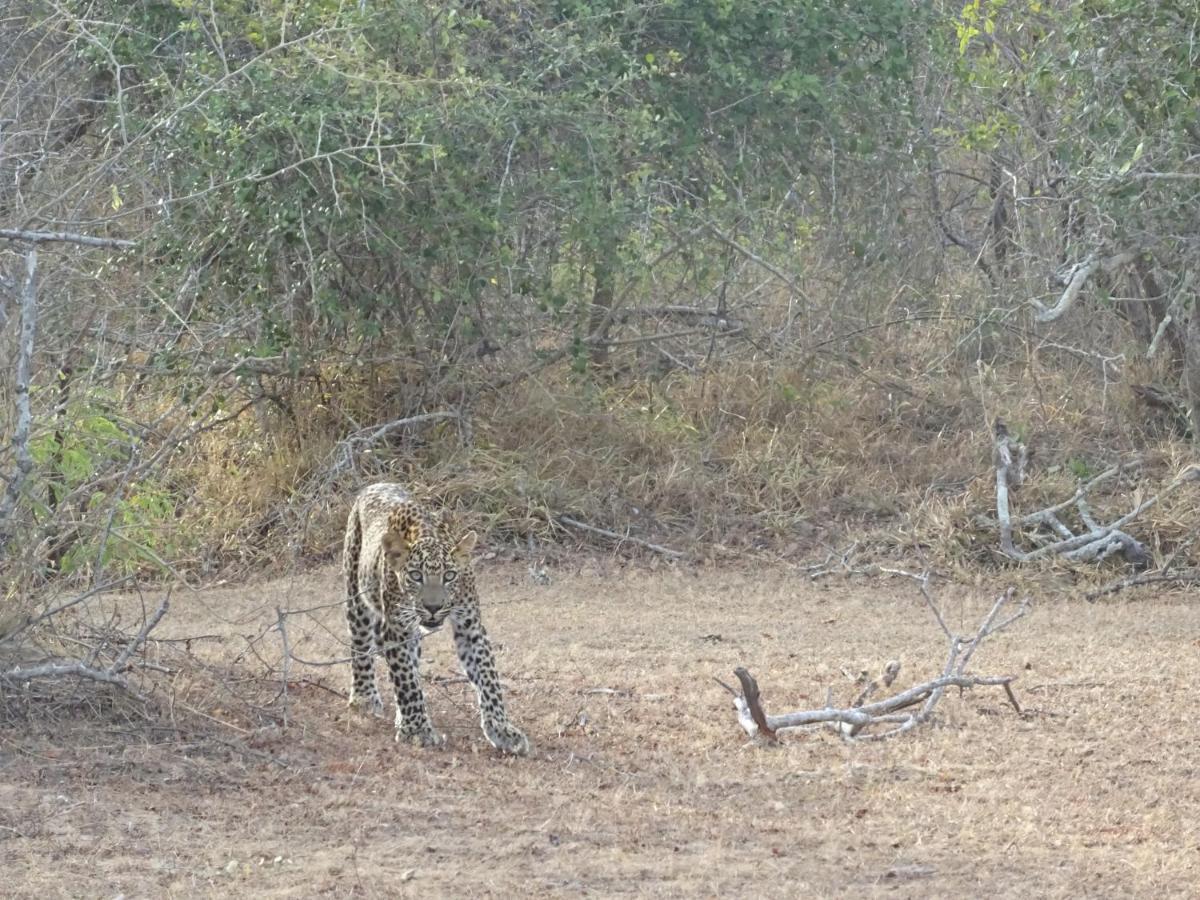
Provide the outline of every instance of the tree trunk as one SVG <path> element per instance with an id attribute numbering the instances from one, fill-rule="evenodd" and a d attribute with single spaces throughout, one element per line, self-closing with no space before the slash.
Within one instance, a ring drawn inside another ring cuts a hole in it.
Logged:
<path id="1" fill-rule="evenodd" d="M 1200 312 L 1193 301 L 1186 329 L 1184 344 L 1184 369 L 1183 386 L 1191 418 L 1191 432 L 1193 441 L 1200 440 Z"/>
<path id="2" fill-rule="evenodd" d="M 590 361 L 593 366 L 601 367 L 607 365 L 609 357 L 609 347 L 607 340 L 612 321 L 613 306 L 615 298 L 616 254 L 609 245 L 604 248 L 593 265 L 593 274 L 594 288 L 587 329 L 590 342 Z"/>
<path id="3" fill-rule="evenodd" d="M 16 469 L 8 478 L 4 497 L 0 505 L 0 553 L 5 550 L 14 533 L 14 515 L 24 483 L 33 469 L 33 461 L 29 445 L 32 420 L 30 401 L 30 389 L 37 321 L 37 306 L 36 302 L 37 246 L 31 246 L 25 251 L 26 273 L 20 299 L 20 320 L 14 388 L 16 420 L 12 443 L 15 453 Z"/>

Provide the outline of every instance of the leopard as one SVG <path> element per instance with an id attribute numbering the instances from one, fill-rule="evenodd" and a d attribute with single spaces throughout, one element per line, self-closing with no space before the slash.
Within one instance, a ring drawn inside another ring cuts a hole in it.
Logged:
<path id="1" fill-rule="evenodd" d="M 442 511 L 401 484 L 382 482 L 365 487 L 357 495 L 349 512 L 343 547 L 343 570 L 346 588 L 345 609 L 351 645 L 350 707 L 382 717 L 385 708 L 375 679 L 375 657 L 382 654 L 390 674 L 396 704 L 395 741 L 425 748 L 443 747 L 446 739 L 432 725 L 420 674 L 421 643 L 449 621 L 458 659 L 476 695 L 481 725 L 486 740 L 503 754 L 528 755 L 532 748 L 529 739 L 508 717 L 490 639 L 483 623 L 471 556 L 478 539 L 474 530 L 455 536 Z"/>

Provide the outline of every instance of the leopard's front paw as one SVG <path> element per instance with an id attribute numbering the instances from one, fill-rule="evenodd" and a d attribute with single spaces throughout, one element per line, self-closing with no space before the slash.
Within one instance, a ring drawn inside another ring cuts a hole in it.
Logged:
<path id="1" fill-rule="evenodd" d="M 446 741 L 446 737 L 438 732 L 429 724 L 422 726 L 409 726 L 401 725 L 397 727 L 395 739 L 397 743 L 411 744 L 422 748 L 429 749 L 442 747 Z"/>
<path id="2" fill-rule="evenodd" d="M 378 692 L 364 694 L 356 693 L 352 689 L 348 704 L 351 709 L 364 714 L 369 714 L 376 717 L 382 717 L 384 713 L 384 704 Z"/>
<path id="3" fill-rule="evenodd" d="M 522 731 L 506 720 L 484 722 L 484 733 L 491 745 L 502 752 L 518 755 L 529 755 L 532 751 L 532 746 L 529 740 Z"/>

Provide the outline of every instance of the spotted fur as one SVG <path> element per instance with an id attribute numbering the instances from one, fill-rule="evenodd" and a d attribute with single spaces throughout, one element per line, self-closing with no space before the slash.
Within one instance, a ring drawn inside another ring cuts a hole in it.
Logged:
<path id="1" fill-rule="evenodd" d="M 483 626 L 470 555 L 476 540 L 474 531 L 454 540 L 442 518 L 398 484 L 380 483 L 365 488 L 357 497 L 349 515 L 344 543 L 343 566 L 346 582 L 346 612 L 352 647 L 351 704 L 382 716 L 383 704 L 375 681 L 373 653 L 380 652 L 388 665 L 396 700 L 396 740 L 431 747 L 445 742 L 430 721 L 419 672 L 421 638 L 450 621 L 459 660 L 477 695 L 483 731 L 491 745 L 507 753 L 526 754 L 531 749 L 527 737 L 508 720 L 489 639 Z"/>

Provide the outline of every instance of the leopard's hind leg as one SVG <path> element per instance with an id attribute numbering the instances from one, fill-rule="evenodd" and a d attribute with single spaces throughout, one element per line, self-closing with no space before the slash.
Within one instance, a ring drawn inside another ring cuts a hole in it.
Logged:
<path id="1" fill-rule="evenodd" d="M 383 716 L 383 704 L 376 682 L 374 671 L 374 652 L 378 649 L 381 624 L 379 615 L 367 601 L 371 590 L 379 590 L 370 572 L 364 572 L 361 565 L 362 539 L 362 524 L 357 504 L 351 511 L 344 540 L 343 565 L 346 588 L 345 610 L 351 645 L 352 680 L 349 703 L 352 707 L 361 708 L 377 716 Z"/>

